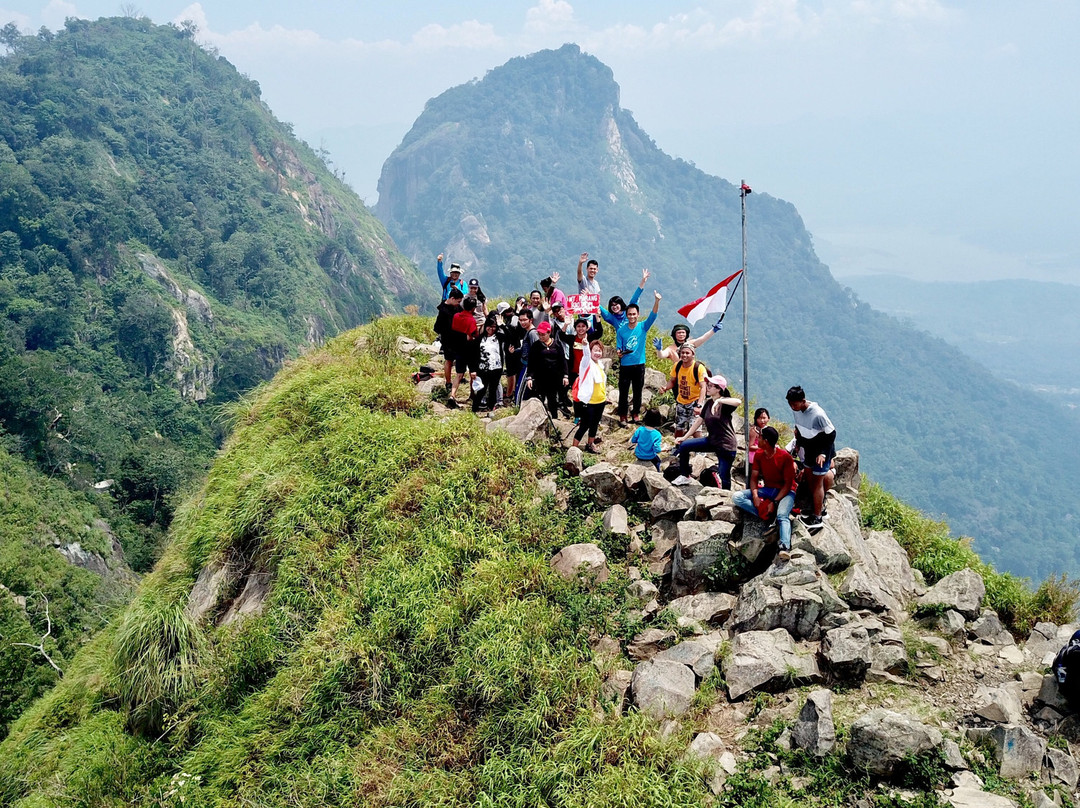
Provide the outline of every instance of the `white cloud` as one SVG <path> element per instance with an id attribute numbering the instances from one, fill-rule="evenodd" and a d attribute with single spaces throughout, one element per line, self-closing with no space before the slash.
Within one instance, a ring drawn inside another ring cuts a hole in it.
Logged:
<path id="1" fill-rule="evenodd" d="M 42 11 L 41 16 L 44 24 L 51 29 L 56 30 L 63 28 L 65 20 L 69 17 L 73 17 L 78 16 L 78 11 L 74 4 L 60 0 L 51 0 Z"/>
<path id="2" fill-rule="evenodd" d="M 0 8 L 0 27 L 12 22 L 16 24 L 20 32 L 24 34 L 29 33 L 32 29 L 32 24 L 31 19 L 28 15 L 3 8 Z"/>
<path id="3" fill-rule="evenodd" d="M 495 31 L 494 26 L 474 20 L 470 20 L 447 27 L 436 24 L 430 24 L 422 28 L 413 35 L 410 44 L 415 47 L 427 49 L 434 49 L 450 47 L 465 48 L 489 48 L 501 46 L 503 40 Z"/>
<path id="4" fill-rule="evenodd" d="M 564 0 L 540 0 L 541 3 L 527 10 L 525 27 L 528 32 L 542 34 L 571 31 L 577 29 L 573 7 Z"/>

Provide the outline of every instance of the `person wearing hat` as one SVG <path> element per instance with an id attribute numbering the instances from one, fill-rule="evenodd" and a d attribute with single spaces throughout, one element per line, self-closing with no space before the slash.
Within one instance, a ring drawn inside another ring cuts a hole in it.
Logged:
<path id="1" fill-rule="evenodd" d="M 777 448 L 778 434 L 777 429 L 766 425 L 762 430 L 751 469 L 748 489 L 735 493 L 732 500 L 734 505 L 768 522 L 774 510 L 779 534 L 779 561 L 790 559 L 791 539 L 790 515 L 795 501 L 795 482 L 796 470 L 794 458 L 785 449 Z"/>
<path id="2" fill-rule="evenodd" d="M 530 346 L 526 371 L 525 398 L 539 397 L 546 405 L 553 419 L 558 417 L 561 391 L 569 384 L 567 363 L 560 343 L 553 338 L 552 326 L 548 321 L 537 325 L 537 341 Z"/>
<path id="3" fill-rule="evenodd" d="M 686 341 L 679 347 L 679 361 L 674 367 L 669 377 L 668 384 L 661 393 L 675 390 L 675 438 L 687 434 L 690 425 L 703 408 L 705 401 L 705 378 L 709 376 L 709 370 L 700 362 L 696 361 L 696 348 L 691 342 Z"/>
<path id="4" fill-rule="evenodd" d="M 467 292 L 465 284 L 461 279 L 461 266 L 457 263 L 451 263 L 448 276 L 443 267 L 444 254 L 437 255 L 437 272 L 441 287 L 442 300 L 447 300 L 449 293 L 452 289 L 459 289 L 464 297 Z"/>
<path id="5" fill-rule="evenodd" d="M 698 349 L 722 329 L 722 317 L 716 321 L 709 331 L 697 338 L 690 340 L 690 328 L 684 324 L 676 324 L 671 331 L 673 346 L 663 347 L 662 338 L 658 337 L 653 340 L 653 345 L 656 350 L 658 358 L 676 362 L 680 360 L 679 350 L 685 344 L 689 344 Z"/>
<path id="6" fill-rule="evenodd" d="M 727 490 L 731 487 L 730 470 L 736 456 L 737 446 L 736 434 L 732 422 L 732 416 L 741 403 L 740 399 L 732 395 L 728 389 L 726 378 L 718 374 L 706 378 L 706 400 L 701 412 L 690 426 L 686 435 L 676 438 L 673 452 L 678 456 L 680 476 L 673 480 L 674 485 L 684 485 L 690 482 L 690 453 L 696 451 L 711 451 L 717 454 L 721 487 Z M 700 438 L 691 438 L 703 424 L 708 436 Z"/>

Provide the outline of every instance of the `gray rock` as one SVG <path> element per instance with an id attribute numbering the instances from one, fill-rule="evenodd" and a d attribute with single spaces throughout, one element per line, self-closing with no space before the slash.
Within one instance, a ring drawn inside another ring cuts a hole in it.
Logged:
<path id="1" fill-rule="evenodd" d="M 774 689 L 795 684 L 799 680 L 820 680 L 820 672 L 813 654 L 800 652 L 789 633 L 782 628 L 771 631 L 750 631 L 736 635 L 731 644 L 731 653 L 724 660 L 722 666 L 729 692 L 729 697 L 733 700 L 755 689 Z"/>
<path id="2" fill-rule="evenodd" d="M 573 446 L 567 449 L 563 467 L 571 476 L 578 476 L 584 468 L 584 459 L 582 450 L 579 447 Z"/>
<path id="3" fill-rule="evenodd" d="M 672 484 L 665 478 L 663 474 L 653 469 L 646 469 L 641 482 L 641 486 L 646 497 L 651 500 L 655 498 L 660 492 L 673 488 Z"/>
<path id="4" fill-rule="evenodd" d="M 658 492 L 651 502 L 649 508 L 652 519 L 663 519 L 680 520 L 693 505 L 693 500 L 676 487 L 671 486 Z"/>
<path id="5" fill-rule="evenodd" d="M 677 634 L 673 631 L 653 628 L 645 631 L 635 637 L 628 645 L 626 650 L 629 657 L 636 661 L 642 661 L 650 659 L 662 650 L 671 647 L 677 640 Z"/>
<path id="6" fill-rule="evenodd" d="M 649 529 L 654 548 L 649 554 L 649 559 L 656 560 L 665 557 L 670 557 L 673 552 L 679 537 L 679 523 L 671 520 L 657 520 Z"/>
<path id="7" fill-rule="evenodd" d="M 714 511 L 731 503 L 731 491 L 713 488 L 705 488 L 694 497 L 694 510 L 695 518 L 699 520 L 709 520 L 715 518 Z"/>
<path id="8" fill-rule="evenodd" d="M 861 624 L 851 624 L 846 626 L 826 631 L 821 652 L 828 668 L 836 678 L 848 681 L 856 681 L 862 678 L 871 666 L 873 660 L 868 632 Z"/>
<path id="9" fill-rule="evenodd" d="M 624 485 L 630 492 L 638 492 L 641 487 L 646 471 L 652 468 L 650 463 L 648 467 L 638 463 L 631 463 L 624 468 L 623 475 Z"/>
<path id="10" fill-rule="evenodd" d="M 734 757 L 727 750 L 721 736 L 711 732 L 703 732 L 696 735 L 684 754 L 684 758 L 695 758 L 707 764 L 707 778 L 710 788 L 714 794 L 719 794 L 722 790 L 728 775 L 733 772 L 727 771 L 728 759 Z"/>
<path id="11" fill-rule="evenodd" d="M 485 428 L 488 432 L 504 431 L 526 443 L 531 443 L 543 437 L 547 436 L 550 423 L 546 409 L 539 398 L 532 398 L 523 402 L 518 413 L 514 416 L 489 421 Z"/>
<path id="12" fill-rule="evenodd" d="M 219 625 L 228 625 L 246 618 L 261 614 L 269 594 L 272 581 L 272 576 L 269 572 L 252 570 L 247 576 L 240 593 L 229 605 L 229 607 L 219 621 Z"/>
<path id="13" fill-rule="evenodd" d="M 629 596 L 643 604 L 647 604 L 655 600 L 659 597 L 659 590 L 652 582 L 644 579 L 639 579 L 631 582 L 627 587 L 626 591 Z"/>
<path id="14" fill-rule="evenodd" d="M 194 622 L 199 623 L 214 610 L 227 592 L 234 591 L 239 579 L 241 571 L 238 566 L 216 561 L 208 564 L 200 572 L 189 595 L 184 614 Z"/>
<path id="15" fill-rule="evenodd" d="M 1080 768 L 1070 754 L 1062 750 L 1051 748 L 1047 748 L 1045 753 L 1044 762 L 1045 775 L 1048 782 L 1052 784 L 1061 784 L 1070 792 L 1075 791 L 1080 777 Z"/>
<path id="16" fill-rule="evenodd" d="M 807 551 L 814 556 L 820 568 L 825 572 L 830 574 L 842 571 L 850 567 L 853 562 L 852 556 L 847 545 L 841 538 L 836 531 L 826 528 L 813 535 L 808 534 L 800 534 L 797 540 L 793 539 L 793 546 L 798 549 Z"/>
<path id="17" fill-rule="evenodd" d="M 588 543 L 580 543 L 563 548 L 551 560 L 551 567 L 565 580 L 579 579 L 589 583 L 602 583 L 610 577 L 606 557 L 601 548 L 594 544 Z"/>
<path id="18" fill-rule="evenodd" d="M 668 608 L 681 617 L 704 624 L 721 624 L 726 621 L 734 608 L 736 603 L 736 598 L 732 595 L 725 593 L 710 593 L 685 596 L 674 600 L 668 604 Z"/>
<path id="19" fill-rule="evenodd" d="M 677 590 L 691 592 L 701 587 L 703 574 L 723 556 L 728 555 L 727 542 L 733 530 L 733 525 L 725 522 L 707 522 L 685 521 L 678 524 L 678 536 L 673 555 L 672 578 Z"/>
<path id="20" fill-rule="evenodd" d="M 624 502 L 627 497 L 627 492 L 620 473 L 612 464 L 605 462 L 600 462 L 586 469 L 581 473 L 580 478 L 584 484 L 593 490 L 598 505 L 603 507 Z M 527 401 L 540 401 L 537 399 L 530 399 Z"/>
<path id="21" fill-rule="evenodd" d="M 692 640 L 685 640 L 655 655 L 654 659 L 682 663 L 691 669 L 699 681 L 703 680 L 713 673 L 715 666 L 715 648 L 710 648 L 707 644 Z"/>
<path id="22" fill-rule="evenodd" d="M 859 469 L 859 455 L 857 451 L 851 448 L 842 448 L 836 454 L 833 461 L 834 477 L 834 490 L 845 490 L 857 493 L 861 482 L 861 475 Z"/>
<path id="23" fill-rule="evenodd" d="M 603 517 L 603 525 L 605 530 L 609 533 L 622 536 L 629 536 L 628 515 L 626 510 L 621 504 L 616 504 L 608 507 L 605 511 Z"/>
<path id="24" fill-rule="evenodd" d="M 991 750 L 995 760 L 999 765 L 999 776 L 1010 778 L 1022 778 L 1031 773 L 1039 773 L 1046 751 L 1046 742 L 1023 725 L 1015 725 L 998 725 L 992 728 L 988 736 L 991 742 Z"/>
<path id="25" fill-rule="evenodd" d="M 1024 647 L 1031 659 L 1040 663 L 1046 655 L 1050 653 L 1056 654 L 1061 646 L 1057 641 L 1058 625 L 1048 622 L 1038 622 L 1029 634 Z"/>
<path id="26" fill-rule="evenodd" d="M 661 660 L 648 660 L 638 665 L 633 672 L 631 690 L 635 704 L 645 714 L 656 719 L 670 718 L 680 716 L 689 710 L 695 691 L 695 675 L 689 667 L 681 663 Z"/>
<path id="27" fill-rule="evenodd" d="M 1001 687 L 992 689 L 985 687 L 980 687 L 975 694 L 975 713 L 986 720 L 1001 724 L 1017 724 L 1021 722 L 1023 717 L 1023 708 L 1018 697 L 1009 688 Z"/>
<path id="28" fill-rule="evenodd" d="M 819 573 L 809 555 L 796 550 L 788 564 L 775 566 L 743 586 L 731 619 L 735 631 L 769 631 L 776 628 L 784 628 L 797 639 L 819 639 L 821 635 L 821 623 L 827 615 L 847 611 L 845 604 L 839 599 L 826 578 Z"/>
<path id="29" fill-rule="evenodd" d="M 766 537 L 765 532 L 768 528 L 766 524 L 759 519 L 749 516 L 743 522 L 743 529 L 741 535 L 734 545 L 734 550 L 746 560 L 752 564 L 756 563 L 767 545 L 777 542 L 777 535 Z"/>
<path id="30" fill-rule="evenodd" d="M 861 555 L 847 572 L 838 590 L 840 596 L 854 608 L 869 609 L 875 611 L 900 612 L 916 593 L 917 584 L 906 553 L 890 532 L 872 531 L 856 552 Z"/>
<path id="31" fill-rule="evenodd" d="M 966 633 L 966 623 L 964 617 L 954 610 L 948 610 L 943 615 L 937 616 L 934 620 L 933 625 L 934 629 L 938 631 L 955 642 L 963 639 Z"/>
<path id="32" fill-rule="evenodd" d="M 984 791 L 980 789 L 968 786 L 964 786 L 955 789 L 946 799 L 952 808 L 1018 808 L 1018 804 L 1010 798 Z"/>
<path id="33" fill-rule="evenodd" d="M 810 692 L 791 731 L 791 740 L 793 745 L 803 749 L 815 756 L 826 756 L 835 746 L 835 727 L 832 714 L 832 691 L 823 689 Z"/>
<path id="34" fill-rule="evenodd" d="M 1011 634 L 1003 625 L 994 610 L 987 609 L 971 624 L 970 631 L 971 636 L 992 645 L 1001 646 L 1015 645 L 1015 641 Z"/>
<path id="35" fill-rule="evenodd" d="M 1042 684 L 1038 694 L 1035 700 L 1037 704 L 1048 706 L 1061 713 L 1067 713 L 1072 711 L 1068 701 L 1063 693 L 1059 689 L 1055 676 L 1049 673 L 1043 676 Z"/>
<path id="36" fill-rule="evenodd" d="M 601 698 L 615 708 L 618 713 L 624 711 L 628 703 L 633 672 L 619 669 L 612 672 L 604 681 L 601 687 Z"/>
<path id="37" fill-rule="evenodd" d="M 924 725 L 915 718 L 879 708 L 871 711 L 854 722 L 851 728 L 848 746 L 848 756 L 856 767 L 878 777 L 890 777 L 905 757 L 915 756 L 931 751 L 942 743 L 942 735 L 938 730 Z"/>
<path id="38" fill-rule="evenodd" d="M 965 771 L 971 768 L 964 758 L 958 744 L 953 739 L 944 739 L 942 749 L 945 767 L 952 771 Z"/>
<path id="39" fill-rule="evenodd" d="M 943 607 L 953 609 L 970 619 L 979 617 L 982 599 L 985 595 L 985 585 L 980 574 L 970 569 L 963 569 L 940 580 L 918 600 L 919 607 Z"/>
<path id="40" fill-rule="evenodd" d="M 645 371 L 644 385 L 646 389 L 656 392 L 662 390 L 667 386 L 668 378 L 664 372 L 651 368 L 646 368 Z"/>

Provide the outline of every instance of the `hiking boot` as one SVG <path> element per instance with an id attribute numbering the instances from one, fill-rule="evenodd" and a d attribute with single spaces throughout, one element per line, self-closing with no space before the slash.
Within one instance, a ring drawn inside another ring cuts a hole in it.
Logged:
<path id="1" fill-rule="evenodd" d="M 684 486 L 688 484 L 692 481 L 691 478 L 685 475 L 680 475 L 673 480 L 672 484 L 676 486 Z"/>

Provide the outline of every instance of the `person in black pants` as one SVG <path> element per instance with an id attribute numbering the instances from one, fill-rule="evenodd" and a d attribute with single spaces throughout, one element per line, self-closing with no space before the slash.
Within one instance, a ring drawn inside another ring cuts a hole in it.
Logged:
<path id="1" fill-rule="evenodd" d="M 497 316 L 492 314 L 486 318 L 479 344 L 479 376 L 484 388 L 473 395 L 472 412 L 479 412 L 482 408 L 491 411 L 495 408 L 499 386 L 502 378 L 505 354 L 504 345 L 505 333 L 500 331 Z"/>
<path id="2" fill-rule="evenodd" d="M 569 383 L 567 364 L 562 345 L 553 338 L 551 324 L 543 321 L 537 328 L 538 339 L 530 348 L 525 382 L 526 388 L 525 397 L 540 397 L 545 403 L 553 419 L 558 417 L 561 390 Z"/>

